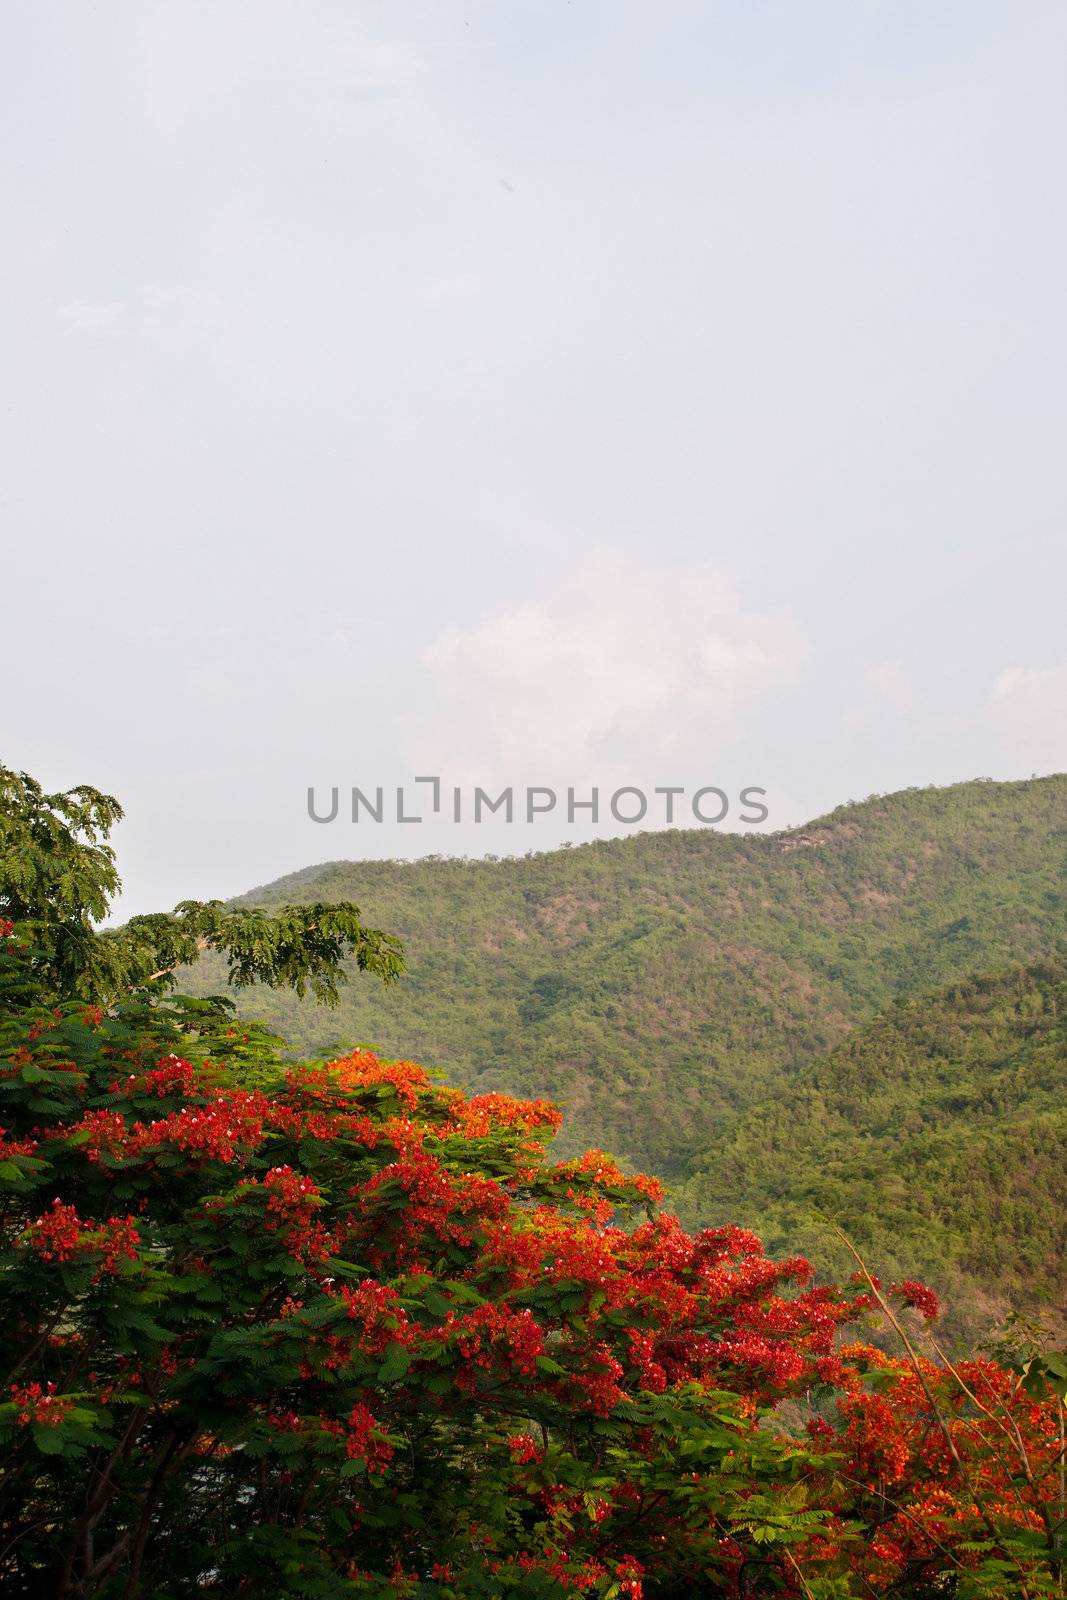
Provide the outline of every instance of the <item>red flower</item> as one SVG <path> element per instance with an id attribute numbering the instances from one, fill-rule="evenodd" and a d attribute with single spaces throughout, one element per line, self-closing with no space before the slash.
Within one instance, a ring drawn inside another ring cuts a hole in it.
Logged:
<path id="1" fill-rule="evenodd" d="M 20 1427 L 32 1424 L 39 1427 L 52 1427 L 60 1424 L 74 1407 L 75 1401 L 71 1398 L 57 1396 L 55 1383 L 49 1382 L 44 1388 L 36 1381 L 24 1386 L 12 1384 L 10 1390 L 12 1402 L 18 1407 L 17 1418 Z"/>
<path id="2" fill-rule="evenodd" d="M 918 1310 L 926 1321 L 934 1321 L 940 1315 L 940 1307 L 938 1297 L 934 1291 L 917 1280 L 907 1278 L 900 1284 L 893 1284 L 890 1292 L 906 1304 Z"/>

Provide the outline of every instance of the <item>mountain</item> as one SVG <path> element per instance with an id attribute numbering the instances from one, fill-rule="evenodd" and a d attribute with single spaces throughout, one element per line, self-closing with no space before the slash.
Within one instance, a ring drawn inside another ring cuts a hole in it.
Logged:
<path id="1" fill-rule="evenodd" d="M 846 1252 L 817 1220 L 817 1213 L 832 1215 L 884 1276 L 923 1276 L 947 1296 L 958 1324 L 987 1323 L 1012 1301 L 1046 1301 L 1046 1315 L 1058 1322 L 1067 1299 L 1067 965 L 1038 964 L 971 978 L 915 999 L 899 1001 L 824 1058 L 800 1070 L 782 1092 L 746 1112 L 694 1159 L 678 1194 L 685 1210 L 711 1223 L 728 1220 L 757 1228 L 771 1249 L 808 1252 L 833 1275 L 855 1269 Z"/>
<path id="2" fill-rule="evenodd" d="M 1060 1269 L 1065 1080 L 1063 972 L 1067 963 L 1067 775 L 1014 783 L 979 782 L 904 792 L 845 806 L 801 829 L 763 836 L 672 830 L 502 860 L 326 863 L 281 879 L 243 898 L 255 905 L 353 898 L 368 921 L 405 939 L 409 972 L 390 990 L 356 977 L 335 1012 L 265 989 L 243 993 L 240 1008 L 269 1022 L 303 1054 L 358 1042 L 441 1069 L 463 1087 L 554 1098 L 567 1109 L 561 1154 L 594 1144 L 666 1178 L 686 1223 L 743 1222 L 758 1228 L 776 1249 L 805 1250 L 837 1271 L 848 1265 L 811 1211 L 836 1213 L 884 1276 L 924 1273 L 959 1306 L 964 1325 L 1064 1285 Z M 223 970 L 207 960 L 185 986 L 218 990 Z"/>
<path id="3" fill-rule="evenodd" d="M 301 1051 L 323 1052 L 342 1041 L 358 1041 L 444 1069 L 465 1088 L 508 1089 L 559 1099 L 568 1111 L 563 1150 L 594 1143 L 670 1177 L 686 1174 L 687 1163 L 750 1107 L 779 1093 L 799 1071 L 894 1001 L 987 969 L 1067 955 L 1067 775 L 1014 783 L 978 782 L 903 792 L 842 807 L 802 829 L 763 836 L 674 829 L 507 859 L 333 862 L 296 872 L 243 898 L 262 905 L 336 898 L 354 899 L 370 923 L 400 934 L 406 944 L 409 973 L 390 989 L 355 978 L 336 1012 L 267 991 L 250 991 L 241 1006 L 271 1021 Z M 201 974 L 197 986 L 219 987 L 218 967 Z"/>

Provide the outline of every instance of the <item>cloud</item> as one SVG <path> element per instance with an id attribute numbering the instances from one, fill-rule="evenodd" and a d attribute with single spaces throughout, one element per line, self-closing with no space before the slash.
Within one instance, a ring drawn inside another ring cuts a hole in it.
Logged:
<path id="1" fill-rule="evenodd" d="M 736 735 L 743 714 L 766 694 L 789 686 L 807 651 L 803 637 L 793 621 L 746 609 L 733 584 L 712 566 L 643 566 L 612 549 L 602 547 L 545 597 L 523 603 L 475 626 L 447 628 L 425 653 L 435 703 L 419 733 L 417 757 L 468 781 L 591 783 L 624 780 L 674 781 L 677 774 L 702 766 Z"/>
<path id="2" fill-rule="evenodd" d="M 1016 760 L 1022 760 L 1029 773 L 1067 770 L 1067 663 L 1045 668 L 1010 667 L 1001 672 L 994 683 L 990 699 L 990 713 L 1001 734 L 1005 747 Z"/>

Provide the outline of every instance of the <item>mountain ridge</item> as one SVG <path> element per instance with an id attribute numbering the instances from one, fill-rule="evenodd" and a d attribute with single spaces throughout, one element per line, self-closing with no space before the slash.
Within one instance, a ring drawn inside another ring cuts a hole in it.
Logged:
<path id="1" fill-rule="evenodd" d="M 320 1053 L 353 1038 L 445 1069 L 467 1088 L 515 1088 L 555 1096 L 570 1107 L 570 1142 L 604 1144 L 626 1158 L 676 1172 L 696 1147 L 702 1129 L 665 1131 L 658 1116 L 657 1083 L 703 1124 L 750 1103 L 801 1063 L 823 1053 L 891 1000 L 1005 962 L 1042 959 L 1063 947 L 1067 845 L 1067 776 L 1004 784 L 981 782 L 873 798 L 778 835 L 724 835 L 698 830 L 667 830 L 494 861 L 428 857 L 411 862 L 325 863 L 252 890 L 244 903 L 344 898 L 359 902 L 368 921 L 398 933 L 406 942 L 409 973 L 390 991 L 356 980 L 346 987 L 338 1013 L 257 990 L 244 1001 L 300 1047 Z M 831 832 L 816 848 L 780 848 L 817 827 Z M 219 984 L 218 967 L 202 975 Z"/>
<path id="2" fill-rule="evenodd" d="M 467 856 L 436 853 L 410 857 L 334 857 L 296 869 L 233 896 L 234 903 L 257 903 L 264 895 L 275 901 L 279 892 L 307 884 L 334 871 L 355 868 L 370 870 L 377 868 L 417 869 L 427 862 L 445 862 L 462 866 L 501 866 L 520 861 L 540 860 L 561 854 L 628 846 L 644 839 L 663 836 L 712 837 L 722 841 L 751 840 L 775 842 L 782 854 L 807 845 L 803 836 L 827 832 L 842 819 L 880 805 L 917 796 L 948 795 L 976 789 L 995 790 L 1005 795 L 1030 790 L 1036 785 L 1067 785 L 1067 772 L 1005 780 L 982 777 L 964 780 L 948 785 L 923 785 L 868 795 L 864 800 L 849 800 L 806 821 L 775 830 L 722 829 L 714 826 L 685 828 L 635 829 L 630 833 L 500 855 Z"/>

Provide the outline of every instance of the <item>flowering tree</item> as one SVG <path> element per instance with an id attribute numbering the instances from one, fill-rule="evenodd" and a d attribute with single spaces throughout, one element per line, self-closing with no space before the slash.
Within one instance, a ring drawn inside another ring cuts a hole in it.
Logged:
<path id="1" fill-rule="evenodd" d="M 1058 1356 L 1029 1382 L 987 1358 L 976 1357 L 959 1363 L 919 1355 L 901 1362 L 862 1342 L 842 1349 L 846 1370 L 835 1408 L 837 1427 L 812 1419 L 808 1430 L 826 1449 L 834 1466 L 824 1486 L 824 1503 L 834 1505 L 841 1525 L 849 1521 L 863 1535 L 849 1542 L 847 1563 L 858 1593 L 975 1597 L 1063 1595 L 1064 1473 L 1063 1359 Z"/>
<path id="2" fill-rule="evenodd" d="M 559 1121 L 551 1107 L 494 1096 L 465 1100 L 413 1066 L 356 1053 L 331 1064 L 279 1069 L 220 1010 L 136 1003 L 106 1014 L 78 1003 L 7 1023 L 0 1176 L 6 1195 L 3 1291 L 10 1364 L 4 1429 L 6 1590 L 66 1595 L 243 1592 L 268 1574 L 277 1593 L 392 1592 L 400 1581 L 454 1594 L 639 1592 L 642 1573 L 687 1529 L 683 1569 L 732 1565 L 721 1532 L 744 1515 L 753 1482 L 799 1471 L 751 1420 L 763 1399 L 817 1382 L 837 1325 L 850 1313 L 823 1291 L 788 1292 L 807 1273 L 802 1263 L 771 1264 L 750 1236 L 730 1230 L 693 1240 L 658 1213 L 627 1230 L 612 1221 L 621 1208 L 651 1208 L 657 1186 L 624 1176 L 603 1155 L 551 1166 L 542 1145 Z"/>
<path id="3" fill-rule="evenodd" d="M 44 917 L 0 923 L 0 1271 L 6 1371 L 0 1406 L 0 1585 L 5 1595 L 83 1600 L 220 1596 L 656 1597 L 777 1595 L 1040 1596 L 1062 1593 L 1063 1437 L 1054 1357 L 1017 1375 L 989 1360 L 958 1367 L 918 1349 L 900 1299 L 933 1316 L 930 1291 L 905 1283 L 893 1298 L 863 1274 L 848 1293 L 814 1285 L 805 1260 L 769 1261 L 754 1235 L 731 1227 L 688 1236 L 660 1206 L 656 1181 L 624 1174 L 601 1152 L 554 1164 L 545 1148 L 560 1119 L 553 1106 L 491 1094 L 468 1099 L 414 1065 L 355 1051 L 329 1063 L 285 1064 L 266 1033 L 235 1019 L 229 1003 L 134 993 L 60 998 Z M 906 1341 L 903 1360 L 890 1360 L 853 1326 L 886 1316 Z"/>

